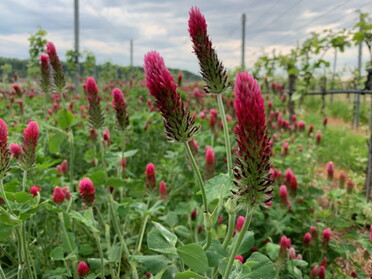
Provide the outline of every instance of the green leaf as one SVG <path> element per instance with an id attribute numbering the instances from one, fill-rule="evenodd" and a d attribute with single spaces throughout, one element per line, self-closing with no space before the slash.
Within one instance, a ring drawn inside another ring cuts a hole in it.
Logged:
<path id="1" fill-rule="evenodd" d="M 125 183 L 122 179 L 118 178 L 108 178 L 108 179 L 105 184 L 108 186 L 114 187 L 117 188 L 122 187 L 126 184 Z"/>
<path id="2" fill-rule="evenodd" d="M 164 226 L 159 223 L 155 222 L 151 222 L 155 225 L 155 227 L 148 235 L 147 241 L 149 249 L 162 253 L 168 254 L 177 255 L 176 248 L 175 250 L 175 245 L 177 241 L 177 236 L 169 231 Z"/>
<path id="3" fill-rule="evenodd" d="M 74 117 L 72 113 L 66 109 L 61 109 L 57 114 L 58 124 L 61 129 L 65 129 L 69 127 L 72 123 L 74 119 Z"/>
<path id="4" fill-rule="evenodd" d="M 120 252 L 121 246 L 120 248 L 120 243 L 116 244 L 118 245 L 113 246 L 108 250 L 107 254 L 109 262 L 110 262 L 114 263 L 119 262 L 120 258 Z"/>
<path id="5" fill-rule="evenodd" d="M 0 241 L 4 241 L 4 240 L 8 239 L 12 232 L 12 228 L 13 228 L 12 226 L 8 226 L 4 224 L 1 224 L 0 222 Z"/>
<path id="6" fill-rule="evenodd" d="M 179 256 L 184 262 L 184 263 L 192 269 L 198 272 L 203 273 L 207 271 L 208 269 L 208 259 L 203 249 L 200 245 L 194 243 L 179 247 L 177 250 L 177 252 Z"/>
<path id="7" fill-rule="evenodd" d="M 250 251 L 251 249 L 254 245 L 254 233 L 250 231 L 247 231 L 245 235 L 242 242 L 240 247 L 239 248 L 238 253 L 239 255 L 244 254 Z"/>
<path id="8" fill-rule="evenodd" d="M 223 258 L 227 257 L 227 254 L 225 250 L 219 241 L 215 240 L 212 240 L 210 247 L 206 250 L 206 254 L 208 258 L 208 262 L 210 267 L 216 267 Z"/>
<path id="9" fill-rule="evenodd" d="M 275 270 L 274 265 L 270 260 L 269 258 L 262 254 L 257 252 L 254 252 L 247 260 L 247 265 L 250 265 L 249 262 L 256 262 L 258 263 L 250 267 L 251 271 L 248 275 L 250 279 L 271 279 L 275 277 Z"/>
<path id="10" fill-rule="evenodd" d="M 266 251 L 271 260 L 276 260 L 279 254 L 280 245 L 269 242 L 265 245 L 266 249 Z"/>
<path id="11" fill-rule="evenodd" d="M 208 203 L 210 203 L 216 199 L 220 198 L 220 197 L 224 198 L 231 194 L 230 190 L 234 187 L 232 182 L 228 175 L 229 174 L 220 174 L 207 181 L 206 185 L 205 186 L 205 190 L 207 198 Z"/>
<path id="12" fill-rule="evenodd" d="M 199 275 L 191 271 L 184 271 L 186 272 L 179 273 L 178 272 L 174 278 L 177 279 L 205 279 L 205 277 Z"/>
<path id="13" fill-rule="evenodd" d="M 50 252 L 50 256 L 52 260 L 64 260 L 64 251 L 62 246 L 59 246 L 55 248 Z"/>
<path id="14" fill-rule="evenodd" d="M 308 263 L 307 262 L 303 260 L 294 259 L 292 260 L 294 265 L 299 267 L 303 267 L 308 266 Z"/>
<path id="15" fill-rule="evenodd" d="M 49 141 L 48 143 L 50 152 L 53 153 L 57 153 L 60 151 L 60 147 L 62 143 L 66 140 L 65 134 L 63 133 L 56 133 L 49 137 Z"/>
<path id="16" fill-rule="evenodd" d="M 136 150 L 131 150 L 124 152 L 124 157 L 127 158 L 134 156 L 138 151 L 138 149 L 134 149 Z"/>
<path id="17" fill-rule="evenodd" d="M 158 273 L 167 266 L 170 262 L 166 256 L 162 255 L 147 255 L 143 256 L 133 256 L 129 259 L 133 259 L 143 265 L 143 269 L 152 274 L 156 274 Z"/>
<path id="18" fill-rule="evenodd" d="M 84 244 L 79 247 L 79 254 L 85 257 L 93 254 L 94 250 L 92 246 L 89 244 Z"/>
<path id="19" fill-rule="evenodd" d="M 91 173 L 86 176 L 91 179 L 95 187 L 98 187 L 104 184 L 105 180 L 105 174 L 103 169 L 99 168 L 97 168 Z"/>
<path id="20" fill-rule="evenodd" d="M 93 221 L 89 216 L 89 214 L 84 214 L 84 216 L 77 212 L 72 210 L 72 211 L 69 212 L 69 216 L 74 219 L 80 222 L 86 226 L 92 233 L 99 233 L 99 230 L 95 228 Z"/>

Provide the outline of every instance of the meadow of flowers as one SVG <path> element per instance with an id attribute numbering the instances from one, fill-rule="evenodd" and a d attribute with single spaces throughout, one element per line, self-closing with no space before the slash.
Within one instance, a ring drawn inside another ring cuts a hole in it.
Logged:
<path id="1" fill-rule="evenodd" d="M 330 161 L 325 165 L 317 160 L 316 152 L 336 148 L 330 140 L 334 135 L 326 117 L 307 124 L 300 115 L 288 115 L 287 98 L 282 85 L 266 79 L 258 81 L 249 72 L 238 72 L 232 81 L 218 57 L 208 33 L 206 20 L 197 7 L 189 11 L 188 29 L 196 58 L 199 62 L 203 82 L 185 83 L 181 74 L 174 80 L 160 54 L 153 50 L 144 56 L 145 80 L 111 80 L 104 84 L 92 77 L 86 77 L 79 96 L 66 79 L 56 47 L 52 42 L 48 42 L 40 59 L 40 77 L 36 84 L 20 80 L 12 84 L 2 84 L 0 99 L 1 107 L 0 122 L 0 278 L 174 278 L 178 279 L 229 278 L 369 278 L 372 273 L 372 209 L 362 193 L 363 170 L 345 169 Z"/>

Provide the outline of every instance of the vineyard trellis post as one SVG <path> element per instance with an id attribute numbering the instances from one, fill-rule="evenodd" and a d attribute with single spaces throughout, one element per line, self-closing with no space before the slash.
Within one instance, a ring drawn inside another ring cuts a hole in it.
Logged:
<path id="1" fill-rule="evenodd" d="M 332 77 L 331 88 L 329 89 L 333 90 L 334 88 L 336 72 L 337 58 L 337 48 L 334 48 L 334 57 L 333 70 Z M 333 104 L 333 98 L 334 100 L 333 94 L 330 94 L 330 103 Z"/>
<path id="2" fill-rule="evenodd" d="M 321 99 L 322 101 L 321 112 L 324 117 L 325 113 L 326 99 L 326 86 L 327 78 L 324 76 L 323 76 L 320 81 L 321 91 L 322 92 Z"/>
<path id="3" fill-rule="evenodd" d="M 367 200 L 368 202 L 371 198 L 372 186 L 372 96 L 370 96 L 371 100 L 371 104 L 370 125 L 370 137 L 368 147 L 368 162 L 366 179 L 365 184 L 365 192 Z M 366 88 L 368 90 L 372 90 L 372 67 L 371 67 L 367 70 L 368 72 Z"/>
<path id="4" fill-rule="evenodd" d="M 74 0 L 74 39 L 75 57 L 76 71 L 75 75 L 74 80 L 75 93 L 78 94 L 79 92 L 79 84 L 81 72 L 79 60 L 79 0 Z"/>
<path id="5" fill-rule="evenodd" d="M 358 127 L 359 125 L 359 120 L 360 100 L 360 94 L 355 94 L 354 97 L 354 114 L 353 127 L 354 129 Z M 360 82 L 361 77 L 362 59 L 362 51 L 363 41 L 361 41 L 358 46 L 358 74 L 356 82 L 357 86 L 356 84 L 357 89 Z M 362 14 L 360 17 L 361 22 L 363 19 Z M 362 31 L 362 27 L 361 25 L 359 30 L 360 32 Z"/>
<path id="6" fill-rule="evenodd" d="M 289 119 L 292 124 L 292 115 L 296 114 L 295 113 L 294 106 L 294 102 L 292 99 L 293 94 L 295 91 L 295 83 L 296 77 L 294 74 L 290 74 L 289 77 L 289 91 L 288 89 L 289 98 L 288 103 Z"/>

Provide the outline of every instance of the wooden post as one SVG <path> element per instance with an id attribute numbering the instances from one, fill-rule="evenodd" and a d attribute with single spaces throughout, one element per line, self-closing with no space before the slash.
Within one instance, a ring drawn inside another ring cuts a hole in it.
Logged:
<path id="1" fill-rule="evenodd" d="M 294 101 L 292 101 L 292 95 L 294 94 L 295 90 L 295 83 L 296 77 L 294 74 L 290 74 L 289 77 L 289 98 L 288 102 L 289 120 L 292 125 L 292 115 L 294 115 L 295 114 Z"/>
<path id="2" fill-rule="evenodd" d="M 325 113 L 326 99 L 326 80 L 327 82 L 326 76 L 323 76 L 320 80 L 320 85 L 322 94 L 321 97 L 322 101 L 321 112 L 324 117 Z"/>
<path id="3" fill-rule="evenodd" d="M 371 105 L 370 126 L 370 136 L 368 148 L 368 161 L 367 172 L 364 189 L 367 201 L 371 200 L 372 184 L 372 95 L 371 97 Z M 366 88 L 368 90 L 372 90 L 372 67 L 367 70 L 368 72 Z"/>

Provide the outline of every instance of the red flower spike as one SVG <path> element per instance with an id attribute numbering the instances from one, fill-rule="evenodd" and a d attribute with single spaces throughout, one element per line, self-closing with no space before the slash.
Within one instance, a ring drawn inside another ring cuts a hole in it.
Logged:
<path id="1" fill-rule="evenodd" d="M 35 185 L 31 187 L 30 190 L 30 195 L 31 193 L 34 197 L 38 195 L 36 194 L 41 191 L 41 187 L 39 185 Z"/>
<path id="2" fill-rule="evenodd" d="M 350 194 L 353 192 L 354 186 L 355 186 L 353 181 L 349 179 L 346 183 L 346 185 L 347 193 Z"/>
<path id="3" fill-rule="evenodd" d="M 79 191 L 83 202 L 89 207 L 90 207 L 94 204 L 95 200 L 95 190 L 94 186 L 92 182 L 89 178 L 83 178 L 79 183 L 78 188 L 79 186 Z"/>
<path id="4" fill-rule="evenodd" d="M 252 206 L 256 204 L 264 205 L 272 199 L 272 190 L 271 186 L 274 181 L 270 173 L 271 164 L 270 159 L 272 151 L 272 143 L 267 134 L 264 103 L 257 81 L 247 72 L 237 74 L 234 91 L 235 93 L 234 107 L 237 119 L 237 124 L 234 130 L 238 138 L 237 140 L 239 149 L 237 153 L 234 170 L 234 174 L 235 178 L 233 182 L 237 186 L 238 190 L 233 192 L 242 203 L 247 206 Z"/>
<path id="5" fill-rule="evenodd" d="M 58 186 L 57 185 L 54 189 L 53 194 L 53 198 L 54 202 L 58 204 L 63 203 L 65 199 L 65 195 L 62 189 Z"/>
<path id="6" fill-rule="evenodd" d="M 145 62 L 144 68 L 146 76 L 146 85 L 149 90 L 151 95 L 156 98 L 156 105 L 160 111 L 163 117 L 163 121 L 168 141 L 188 142 L 200 127 L 194 125 L 195 119 L 191 116 L 189 111 L 185 106 L 178 92 L 176 92 L 177 85 L 175 84 L 172 76 L 166 67 L 163 59 L 155 50 L 145 55 L 144 64 Z"/>
<path id="7" fill-rule="evenodd" d="M 90 269 L 87 263 L 83 261 L 78 263 L 77 271 L 79 276 L 84 276 L 88 274 L 90 270 Z"/>
<path id="8" fill-rule="evenodd" d="M 322 234 L 323 242 L 324 245 L 327 245 L 330 240 L 331 236 L 331 231 L 328 227 L 327 229 L 323 230 Z"/>
<path id="9" fill-rule="evenodd" d="M 45 55 L 41 55 L 40 58 L 40 63 L 41 81 L 41 88 L 43 93 L 45 94 L 49 93 L 50 85 L 50 79 L 49 60 L 49 56 Z"/>
<path id="10" fill-rule="evenodd" d="M 242 255 L 238 255 L 234 258 L 237 260 L 239 260 L 243 265 L 244 263 L 244 259 Z"/>
<path id="11" fill-rule="evenodd" d="M 279 188 L 279 191 L 280 201 L 282 205 L 287 205 L 288 197 L 287 187 L 285 185 L 281 185 Z"/>
<path id="12" fill-rule="evenodd" d="M 32 121 L 30 121 L 26 129 L 24 130 L 23 135 L 22 152 L 20 158 L 20 164 L 23 170 L 28 170 L 34 167 L 36 159 L 36 149 L 38 140 L 39 132 L 38 124 L 36 122 Z"/>
<path id="13" fill-rule="evenodd" d="M 52 42 L 48 42 L 46 46 L 46 53 L 48 54 L 50 63 L 53 69 L 53 72 L 54 82 L 59 91 L 62 92 L 65 86 L 65 81 L 63 69 L 54 44 Z"/>
<path id="14" fill-rule="evenodd" d="M 224 92 L 228 86 L 228 76 L 226 70 L 218 58 L 214 48 L 212 47 L 212 43 L 207 33 L 207 24 L 205 18 L 197 7 L 192 7 L 189 13 L 189 22 L 188 20 L 189 33 L 193 44 L 193 48 L 196 55 L 198 59 L 201 70 L 201 74 L 203 79 L 206 83 L 204 90 L 208 93 L 214 93 L 218 94 Z"/>
<path id="15" fill-rule="evenodd" d="M 159 187 L 160 200 L 168 199 L 167 189 L 166 184 L 164 181 L 161 181 Z"/>
<path id="16" fill-rule="evenodd" d="M 8 147 L 8 129 L 6 124 L 1 118 L 0 121 L 0 179 L 2 179 L 10 169 L 10 160 L 9 155 L 10 155 Z"/>
<path id="17" fill-rule="evenodd" d="M 129 125 L 129 117 L 127 113 L 126 104 L 124 100 L 123 93 L 120 89 L 116 88 L 112 90 L 113 103 L 112 101 L 112 104 L 114 109 L 116 113 L 116 128 L 117 130 L 124 131 Z"/>
<path id="18" fill-rule="evenodd" d="M 146 175 L 146 184 L 148 189 L 153 189 L 155 188 L 156 180 L 155 172 L 155 168 L 154 164 L 150 163 L 148 164 L 147 164 L 145 173 Z"/>
<path id="19" fill-rule="evenodd" d="M 69 189 L 66 185 L 66 187 L 63 187 L 62 190 L 64 194 L 66 199 L 70 199 L 71 197 L 71 195 L 69 191 Z"/>
<path id="20" fill-rule="evenodd" d="M 320 279 L 324 279 L 326 275 L 325 271 L 325 267 L 324 266 L 320 266 L 319 268 L 318 275 Z"/>
<path id="21" fill-rule="evenodd" d="M 242 216 L 239 216 L 237 219 L 236 225 L 235 228 L 238 232 L 240 232 L 244 224 L 245 220 L 246 219 Z"/>
<path id="22" fill-rule="evenodd" d="M 308 247 L 310 245 L 312 238 L 312 237 L 311 233 L 307 232 L 304 236 L 304 243 L 305 247 Z"/>
<path id="23" fill-rule="evenodd" d="M 331 161 L 327 163 L 327 176 L 328 180 L 333 180 L 334 172 L 334 165 L 332 161 Z"/>
<path id="24" fill-rule="evenodd" d="M 339 185 L 340 189 L 344 189 L 346 178 L 346 176 L 344 172 L 342 171 L 341 170 L 339 177 Z"/>
<path id="25" fill-rule="evenodd" d="M 103 145 L 107 147 L 111 145 L 111 142 L 110 133 L 109 129 L 105 129 L 102 135 L 103 139 Z"/>
<path id="26" fill-rule="evenodd" d="M 191 220 L 194 221 L 195 221 L 197 216 L 197 212 L 195 208 L 191 213 L 190 216 Z"/>
<path id="27" fill-rule="evenodd" d="M 207 180 L 213 177 L 214 176 L 215 168 L 215 159 L 214 150 L 210 147 L 206 147 L 206 152 L 205 156 L 206 164 L 206 178 Z"/>
<path id="28" fill-rule="evenodd" d="M 319 145 L 321 143 L 322 135 L 320 130 L 318 130 L 316 134 L 316 144 Z"/>
<path id="29" fill-rule="evenodd" d="M 102 127 L 104 123 L 104 117 L 102 111 L 102 109 L 100 103 L 101 99 L 98 94 L 98 88 L 94 78 L 89 76 L 86 80 L 85 84 L 83 86 L 85 90 L 88 99 L 89 105 L 89 123 L 91 127 L 91 129 L 98 129 Z"/>

